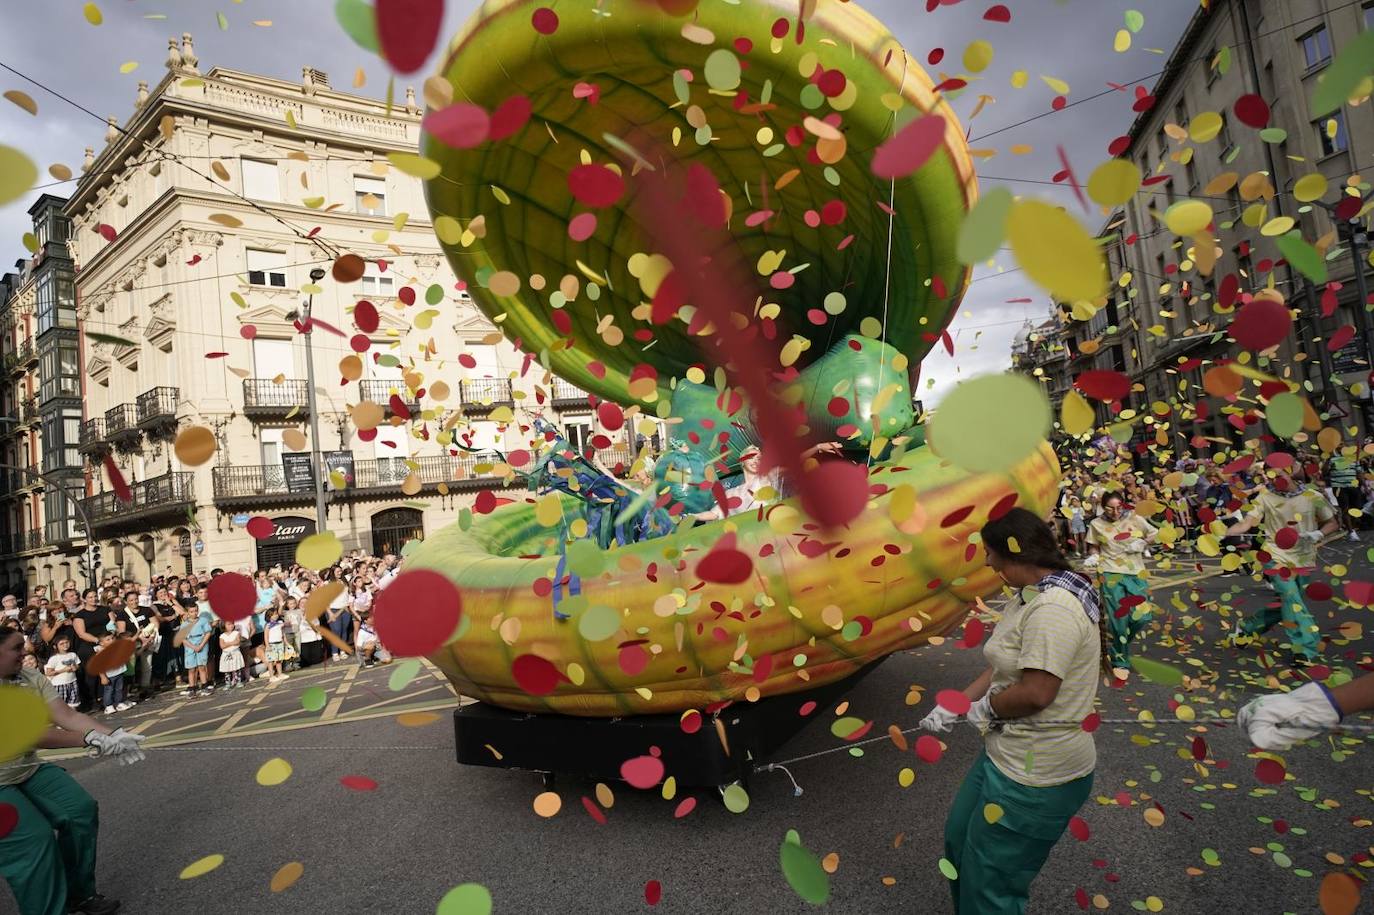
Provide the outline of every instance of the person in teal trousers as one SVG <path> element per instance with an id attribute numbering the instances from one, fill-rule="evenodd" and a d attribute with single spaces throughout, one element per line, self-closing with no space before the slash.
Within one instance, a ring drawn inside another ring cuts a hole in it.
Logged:
<path id="1" fill-rule="evenodd" d="M 0 760 L 0 817 L 14 822 L 8 832 L 0 836 L 0 872 L 15 895 L 21 915 L 64 915 L 70 913 L 109 915 L 119 909 L 120 903 L 96 893 L 95 876 L 98 824 L 97 803 L 66 771 L 56 765 L 40 763 L 33 748 L 19 756 Z M 111 729 L 68 707 L 40 672 L 22 667 L 23 635 L 17 630 L 0 630 L 0 690 L 31 690 L 42 698 L 52 723 L 39 738 L 37 748 L 63 748 L 88 747 L 93 755 L 119 758 L 122 764 L 142 760 L 141 736 Z"/>
<path id="2" fill-rule="evenodd" d="M 983 733 L 985 743 L 954 800 L 945 825 L 945 856 L 956 872 L 951 881 L 955 912 L 965 915 L 1021 915 L 1027 908 L 1031 884 L 1072 817 L 1090 795 L 1096 759 L 1093 735 L 1076 724 L 1037 726 L 1037 721 L 1080 722 L 1093 712 L 1105 639 L 1099 595 L 1088 577 L 1072 570 L 1047 522 L 1025 509 L 1015 508 L 981 529 L 987 562 L 1015 592 L 983 648 L 989 668 L 963 691 L 970 703 L 965 719 Z M 938 706 L 919 723 L 928 731 L 949 732 L 960 719 L 954 710 Z"/>
<path id="3" fill-rule="evenodd" d="M 1102 497 L 1102 515 L 1093 519 L 1088 528 L 1087 540 L 1090 554 L 1084 567 L 1101 572 L 1101 595 L 1110 637 L 1107 647 L 1111 667 L 1129 669 L 1131 644 L 1138 634 L 1149 625 L 1153 617 L 1144 559 L 1149 545 L 1157 540 L 1159 531 L 1138 515 L 1125 513 L 1122 497 L 1114 492 Z"/>

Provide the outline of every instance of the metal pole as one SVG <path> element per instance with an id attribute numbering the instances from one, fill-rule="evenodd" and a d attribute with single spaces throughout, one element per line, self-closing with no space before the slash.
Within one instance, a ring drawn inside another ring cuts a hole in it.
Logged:
<path id="1" fill-rule="evenodd" d="M 75 510 L 83 525 L 87 541 L 86 552 L 88 561 L 87 566 L 88 571 L 87 582 L 88 587 L 94 587 L 94 569 L 90 566 L 91 549 L 94 543 L 93 529 L 89 517 L 79 500 L 72 498 L 60 481 L 54 479 L 41 472 L 25 467 L 0 463 L 0 469 L 17 471 L 28 476 L 38 479 L 50 486 L 54 487 Z"/>
<path id="2" fill-rule="evenodd" d="M 313 359 L 313 327 L 311 320 L 313 301 L 313 292 L 308 297 L 303 309 L 307 381 L 307 403 L 310 416 L 312 472 L 315 487 L 316 531 L 321 534 L 326 528 L 326 507 L 316 392 L 316 386 Z M 327 272 L 319 267 L 310 271 L 311 283 L 318 283 Z"/>
<path id="3" fill-rule="evenodd" d="M 1327 212 L 1338 232 L 1338 236 L 1343 236 L 1348 239 L 1357 294 L 1357 300 L 1353 306 L 1357 324 L 1364 347 L 1366 360 L 1372 364 L 1371 350 L 1374 346 L 1374 332 L 1371 328 L 1368 308 L 1369 292 L 1365 271 L 1363 246 L 1368 237 L 1357 220 L 1342 220 L 1337 217 L 1334 206 L 1317 200 L 1318 205 Z"/>

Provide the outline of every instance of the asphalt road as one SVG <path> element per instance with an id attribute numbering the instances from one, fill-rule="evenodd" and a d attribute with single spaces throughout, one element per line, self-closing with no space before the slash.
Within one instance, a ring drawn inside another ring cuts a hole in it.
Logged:
<path id="1" fill-rule="evenodd" d="M 581 798 L 597 799 L 595 784 L 560 780 L 561 811 L 547 819 L 535 813 L 532 802 L 544 789 L 536 775 L 455 765 L 449 708 L 457 701 L 427 670 L 393 694 L 387 667 L 352 673 L 346 667 L 186 704 L 169 697 L 141 705 L 128 716 L 166 746 L 132 769 L 82 758 L 65 763 L 101 803 L 100 887 L 132 913 L 432 912 L 449 888 L 472 881 L 488 887 L 498 912 L 801 912 L 809 909 L 789 887 L 779 867 L 779 845 L 790 828 L 819 856 L 836 855 L 829 910 L 850 913 L 950 911 L 947 885 L 938 868 L 945 812 L 979 743 L 972 729 L 956 730 L 941 761 L 928 765 L 884 739 L 862 746 L 860 756 L 830 733 L 833 704 L 778 754 L 782 759 L 835 750 L 788 766 L 805 792 L 799 797 L 781 772 L 757 774 L 745 813 L 731 814 L 712 791 L 684 791 L 672 800 L 616 782 L 601 825 L 586 812 Z M 1161 572 L 1155 598 L 1167 611 L 1147 640 L 1144 653 L 1200 677 L 1188 693 L 1138 679 L 1100 696 L 1103 718 L 1135 717 L 1147 710 L 1169 724 L 1103 724 L 1097 734 L 1099 761 L 1093 797 L 1080 813 L 1091 831 L 1085 842 L 1065 835 L 1033 888 L 1032 913 L 1076 912 L 1079 888 L 1091 910 L 1191 913 L 1317 912 L 1320 879 L 1334 869 L 1370 875 L 1360 855 L 1374 854 L 1374 750 L 1367 731 L 1321 741 L 1286 753 L 1288 779 L 1276 786 L 1259 783 L 1248 745 L 1233 727 L 1176 723 L 1170 700 L 1182 700 L 1201 719 L 1232 712 L 1240 696 L 1264 689 L 1266 674 L 1259 653 L 1216 649 L 1218 603 L 1254 607 L 1268 592 L 1243 576 L 1195 578 L 1215 570 L 1180 566 Z M 892 657 L 850 692 L 846 713 L 874 721 L 872 735 L 914 726 L 938 688 L 961 687 L 980 670 L 981 654 L 947 643 Z M 1367 623 L 1368 610 L 1318 604 L 1332 666 L 1369 665 L 1374 649 L 1369 637 L 1341 638 L 1341 623 Z M 1338 543 L 1324 549 L 1323 560 L 1348 564 L 1347 578 L 1374 579 L 1365 547 Z M 273 757 L 287 759 L 293 771 L 284 783 L 266 788 L 254 776 Z M 215 853 L 225 857 L 221 866 L 197 878 L 178 879 L 183 867 Z M 279 893 L 269 887 L 275 872 L 292 861 L 304 866 L 299 880 Z M 308 712 L 300 708 L 301 693 L 312 684 L 326 687 L 327 708 Z M 375 780 L 376 790 L 356 790 L 340 782 L 346 775 Z M 675 807 L 690 793 L 699 801 L 692 813 L 675 819 Z M 650 880 L 661 885 L 661 900 L 652 909 L 644 899 Z M 914 684 L 928 691 L 919 707 L 905 704 Z M 0 913 L 14 912 L 13 900 L 0 889 Z M 1201 762 L 1192 756 L 1196 736 L 1208 745 Z M 898 784 L 903 767 L 916 771 L 910 788 Z M 1146 822 L 1149 809 L 1162 811 L 1162 824 Z"/>

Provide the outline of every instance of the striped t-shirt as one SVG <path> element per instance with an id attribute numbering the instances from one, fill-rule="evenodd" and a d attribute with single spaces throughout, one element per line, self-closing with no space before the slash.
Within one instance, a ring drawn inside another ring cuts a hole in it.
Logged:
<path id="1" fill-rule="evenodd" d="M 1137 515 L 1131 514 L 1112 522 L 1101 516 L 1094 518 L 1089 527 L 1088 543 L 1097 548 L 1101 557 L 1100 566 L 1102 571 L 1122 574 L 1141 575 L 1145 572 L 1144 554 L 1127 548 L 1129 544 L 1142 538 L 1148 540 L 1159 532 L 1155 527 Z"/>
<path id="2" fill-rule="evenodd" d="M 1006 721 L 1000 728 L 987 732 L 986 749 L 989 759 L 1004 775 L 1018 783 L 1038 788 L 1063 784 L 1092 772 L 1096 762 L 1095 746 L 1091 734 L 1074 725 L 1037 728 L 1030 726 L 1038 720 L 1081 721 L 1093 712 L 1100 658 L 1100 641 L 1097 625 L 1091 620 L 1081 601 L 1067 589 L 1053 586 L 1033 595 L 1028 590 L 1006 610 L 985 645 L 984 654 L 993 672 L 991 688 L 998 691 L 1018 682 L 1024 669 L 1044 670 L 1062 681 L 1054 702 L 1035 715 Z"/>

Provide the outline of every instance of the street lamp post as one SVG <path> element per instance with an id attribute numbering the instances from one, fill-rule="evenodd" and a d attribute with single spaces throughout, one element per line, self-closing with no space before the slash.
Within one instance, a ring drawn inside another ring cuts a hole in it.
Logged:
<path id="1" fill-rule="evenodd" d="M 79 500 L 72 497 L 60 481 L 54 479 L 43 473 L 27 467 L 0 463 L 0 470 L 12 470 L 37 479 L 55 488 L 74 509 L 84 526 L 87 543 L 86 549 L 88 574 L 87 581 L 88 587 L 95 587 L 95 571 L 90 560 L 94 543 L 93 529 L 89 517 Z M 0 422 L 9 421 L 7 417 L 0 417 Z"/>
<path id="2" fill-rule="evenodd" d="M 308 295 L 302 309 L 302 322 L 305 345 L 307 380 L 307 403 L 310 416 L 312 473 L 315 488 L 316 532 L 321 533 L 326 529 L 326 510 L 316 391 L 316 384 L 313 360 L 313 327 L 312 320 L 313 292 Z M 313 285 L 325 277 L 326 271 L 320 267 L 311 270 L 309 275 Z"/>

